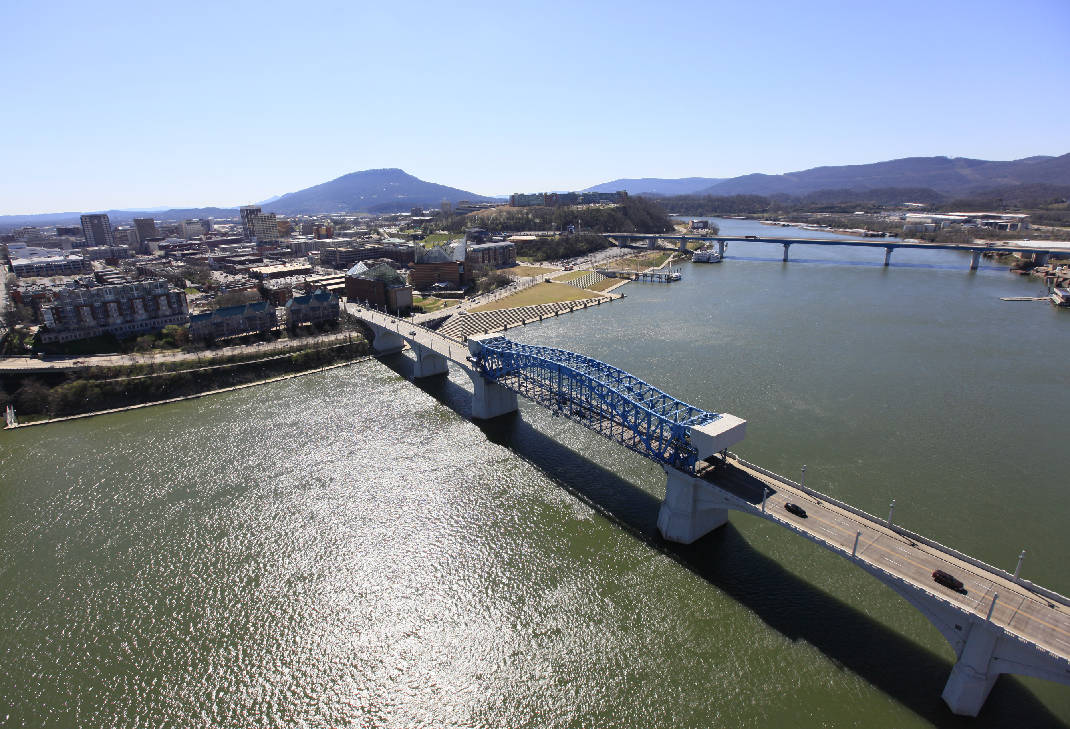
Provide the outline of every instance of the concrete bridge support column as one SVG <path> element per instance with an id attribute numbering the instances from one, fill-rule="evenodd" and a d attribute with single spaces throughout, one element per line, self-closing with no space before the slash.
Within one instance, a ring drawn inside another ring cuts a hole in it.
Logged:
<path id="1" fill-rule="evenodd" d="M 396 332 L 373 324 L 369 324 L 374 333 L 374 338 L 372 344 L 373 350 L 378 354 L 384 354 L 400 352 L 403 348 L 405 343 L 403 338 Z"/>
<path id="2" fill-rule="evenodd" d="M 1038 252 L 1033 254 L 1032 259 L 1036 266 L 1044 266 L 1048 264 L 1050 256 L 1049 252 Z"/>
<path id="3" fill-rule="evenodd" d="M 688 241 L 682 237 L 679 243 L 679 251 L 687 253 L 687 245 Z"/>
<path id="4" fill-rule="evenodd" d="M 723 258 L 725 252 L 726 242 L 720 239 L 717 243 L 717 254 Z"/>
<path id="5" fill-rule="evenodd" d="M 894 249 L 890 247 L 888 247 L 885 254 L 884 261 L 884 266 L 886 267 L 890 265 L 891 256 Z"/>
<path id="6" fill-rule="evenodd" d="M 658 240 L 656 237 L 648 238 L 647 244 L 649 249 L 656 249 Z"/>
<path id="7" fill-rule="evenodd" d="M 469 373 L 474 385 L 472 405 L 472 416 L 476 419 L 489 419 L 517 411 L 518 407 L 517 394 L 498 384 L 487 380 L 476 372 Z"/>
<path id="8" fill-rule="evenodd" d="M 414 343 L 412 347 L 416 356 L 414 365 L 413 376 L 415 379 L 444 374 L 448 374 L 448 361 L 444 355 L 437 353 L 426 347 Z"/>
<path id="9" fill-rule="evenodd" d="M 999 674 L 991 665 L 998 637 L 996 630 L 987 622 L 976 621 L 972 623 L 964 645 L 942 693 L 942 697 L 954 714 L 966 716 L 977 716 Z"/>
<path id="10" fill-rule="evenodd" d="M 971 260 L 970 270 L 974 271 L 978 270 L 981 257 L 981 251 L 976 251 L 972 253 Z"/>
<path id="11" fill-rule="evenodd" d="M 721 526 L 727 521 L 727 509 L 723 508 L 723 501 L 718 499 L 713 487 L 703 481 L 675 469 L 666 468 L 667 478 L 665 499 L 660 507 L 657 524 L 660 532 L 666 540 L 686 544 L 690 544 L 708 533 Z"/>
<path id="12" fill-rule="evenodd" d="M 783 256 L 783 261 L 788 263 L 789 259 L 789 250 L 791 244 L 787 243 L 783 244 L 784 249 Z"/>

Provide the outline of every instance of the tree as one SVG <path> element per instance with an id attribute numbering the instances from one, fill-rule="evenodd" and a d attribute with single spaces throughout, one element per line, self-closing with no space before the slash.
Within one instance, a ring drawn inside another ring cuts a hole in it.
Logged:
<path id="1" fill-rule="evenodd" d="M 13 399 L 16 410 L 29 414 L 43 413 L 47 411 L 50 391 L 42 382 L 36 379 L 27 379 L 14 394 Z"/>

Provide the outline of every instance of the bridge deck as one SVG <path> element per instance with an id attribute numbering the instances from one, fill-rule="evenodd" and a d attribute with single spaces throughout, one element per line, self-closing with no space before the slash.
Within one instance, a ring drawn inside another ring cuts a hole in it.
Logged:
<path id="1" fill-rule="evenodd" d="M 410 343 L 415 343 L 444 356 L 467 369 L 473 369 L 468 360 L 469 352 L 468 347 L 457 341 L 439 334 L 418 324 L 348 302 L 345 306 L 346 311 L 367 322 L 396 333 Z"/>
<path id="2" fill-rule="evenodd" d="M 708 467 L 697 475 L 761 509 L 762 486 L 772 489 L 766 503 L 766 518 L 822 540 L 850 556 L 857 531 L 861 533 L 857 554 L 862 560 L 924 589 L 983 619 L 987 616 L 994 594 L 999 593 L 992 621 L 1010 632 L 1062 657 L 1070 656 L 1070 608 L 1032 592 L 1026 587 L 934 547 L 914 541 L 879 523 L 862 517 L 780 480 L 771 477 L 734 459 L 727 463 Z M 936 583 L 930 575 L 940 568 L 964 582 L 964 593 L 955 592 Z M 808 518 L 799 518 L 783 510 L 787 502 L 794 502 L 806 510 Z"/>

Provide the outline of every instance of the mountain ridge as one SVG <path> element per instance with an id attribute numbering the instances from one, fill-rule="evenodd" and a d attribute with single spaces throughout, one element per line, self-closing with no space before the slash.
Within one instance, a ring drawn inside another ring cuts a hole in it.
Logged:
<path id="1" fill-rule="evenodd" d="M 635 195 L 647 193 L 658 195 L 672 195 L 691 194 L 705 188 L 727 180 L 728 178 L 690 177 L 686 178 L 623 178 L 586 188 L 582 192 L 616 192 L 623 189 L 630 195 Z"/>
<path id="2" fill-rule="evenodd" d="M 695 194 L 722 196 L 742 194 L 772 195 L 781 194 L 799 196 L 830 189 L 846 189 L 856 191 L 878 188 L 929 188 L 946 195 L 959 195 L 973 191 L 1011 185 L 1038 183 L 1061 185 L 1070 184 L 1070 153 L 1059 156 L 1035 156 L 1009 161 L 993 161 L 959 157 L 911 157 L 857 165 L 824 166 L 776 175 L 756 173 L 735 177 L 699 190 Z"/>
<path id="3" fill-rule="evenodd" d="M 399 212 L 415 207 L 437 207 L 443 202 L 454 204 L 462 200 L 477 202 L 491 201 L 493 198 L 436 183 L 426 182 L 397 168 L 379 168 L 349 173 L 326 182 L 286 194 L 263 206 L 265 212 L 273 212 L 285 215 L 310 214 L 326 214 L 344 212 Z"/>

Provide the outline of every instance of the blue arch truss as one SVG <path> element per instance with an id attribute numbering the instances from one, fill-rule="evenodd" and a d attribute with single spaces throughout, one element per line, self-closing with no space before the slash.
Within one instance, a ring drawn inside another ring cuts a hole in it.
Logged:
<path id="1" fill-rule="evenodd" d="M 702 410 L 676 399 L 623 370 L 594 359 L 561 349 L 517 343 L 502 336 L 482 340 L 473 360 L 482 376 L 581 424 L 653 460 L 693 474 L 698 454 L 691 442 L 691 428 L 709 423 L 719 418 L 719 414 Z"/>

